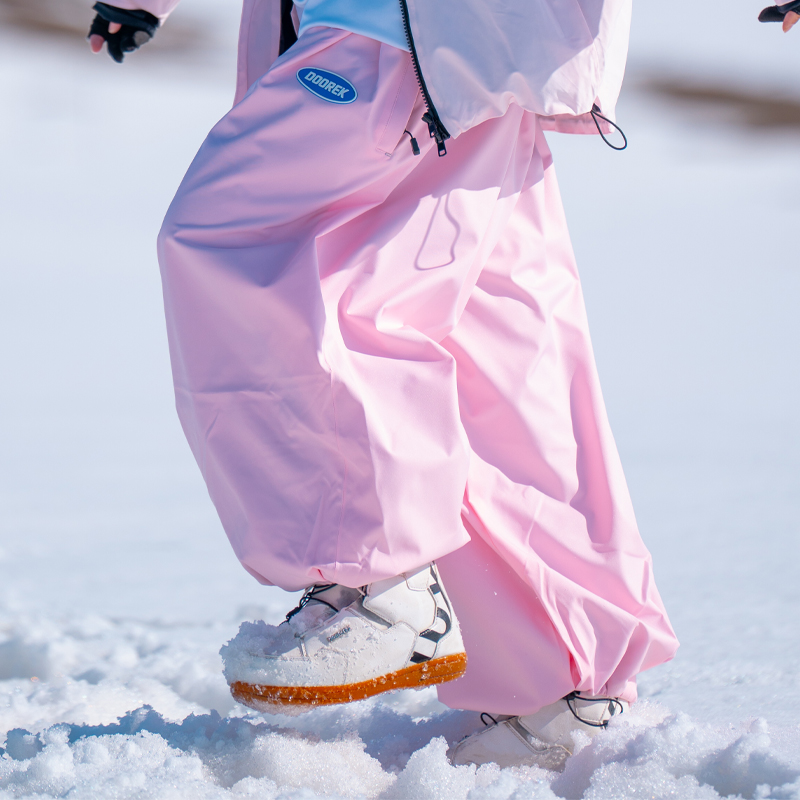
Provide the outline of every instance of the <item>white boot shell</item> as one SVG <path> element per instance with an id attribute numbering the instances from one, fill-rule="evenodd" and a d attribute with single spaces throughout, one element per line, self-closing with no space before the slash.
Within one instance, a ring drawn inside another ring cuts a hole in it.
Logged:
<path id="1" fill-rule="evenodd" d="M 416 571 L 368 585 L 365 590 L 346 590 L 357 593 L 356 599 L 337 611 L 317 603 L 309 603 L 296 616 L 276 628 L 252 623 L 243 624 L 238 635 L 221 650 L 225 666 L 225 675 L 235 699 L 258 710 L 285 713 L 297 713 L 318 705 L 353 701 L 398 688 L 413 688 L 455 679 L 465 673 L 466 659 L 459 625 L 433 563 Z M 326 598 L 327 591 L 316 597 Z"/>
<path id="2" fill-rule="evenodd" d="M 516 766 L 537 766 L 550 770 L 561 770 L 574 749 L 573 733 L 579 731 L 591 737 L 595 736 L 611 718 L 627 709 L 627 704 L 619 699 L 594 697 L 585 695 L 572 695 L 543 708 L 531 715 L 498 717 L 497 722 L 467 737 L 453 747 L 450 752 L 451 762 L 456 765 L 495 763 L 502 768 Z"/>

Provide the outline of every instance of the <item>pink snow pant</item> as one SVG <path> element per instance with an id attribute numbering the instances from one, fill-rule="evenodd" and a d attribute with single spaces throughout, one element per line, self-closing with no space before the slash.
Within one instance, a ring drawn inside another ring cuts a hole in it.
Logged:
<path id="1" fill-rule="evenodd" d="M 516 107 L 448 142 L 448 155 L 440 159 L 421 117 L 424 112 L 409 54 L 354 34 L 319 27 L 306 32 L 211 132 L 191 166 L 169 211 L 158 243 L 179 416 L 227 534 L 241 563 L 260 581 L 293 590 L 321 581 L 360 586 L 437 560 L 463 629 L 469 661 L 466 677 L 439 690 L 450 706 L 513 714 L 529 713 L 575 689 L 635 699 L 635 674 L 671 658 L 677 645 L 654 583 L 650 557 L 640 538 L 598 385 L 583 300 L 547 143 L 535 116 Z M 359 92 L 356 102 L 340 106 L 315 96 L 297 80 L 300 67 L 324 68 L 349 80 Z M 412 134 L 423 152 L 412 154 Z"/>

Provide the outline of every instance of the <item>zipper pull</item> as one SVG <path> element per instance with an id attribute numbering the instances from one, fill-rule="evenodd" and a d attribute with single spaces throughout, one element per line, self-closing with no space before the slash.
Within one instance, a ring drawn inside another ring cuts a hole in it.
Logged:
<path id="1" fill-rule="evenodd" d="M 404 130 L 404 133 L 409 135 L 413 156 L 420 156 L 420 149 L 416 139 L 413 136 L 408 130 Z"/>
<path id="2" fill-rule="evenodd" d="M 434 118 L 430 112 L 426 112 L 421 119 L 428 125 L 430 137 L 435 139 L 439 157 L 441 157 L 447 154 L 445 143 L 445 138 L 449 138 L 449 135 L 446 137 L 441 124 Z"/>

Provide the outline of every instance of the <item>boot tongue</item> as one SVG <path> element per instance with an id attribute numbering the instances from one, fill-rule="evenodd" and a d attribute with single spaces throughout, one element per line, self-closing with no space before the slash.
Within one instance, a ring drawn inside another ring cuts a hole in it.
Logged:
<path id="1" fill-rule="evenodd" d="M 362 596 L 359 590 L 336 584 L 329 587 L 321 591 L 316 591 L 303 608 L 302 608 L 287 621 L 297 637 L 319 626 L 332 617 L 339 611 Z"/>
<path id="2" fill-rule="evenodd" d="M 337 584 L 333 584 L 327 589 L 321 592 L 317 592 L 308 605 L 313 603 L 317 600 L 323 601 L 335 607 L 339 611 L 354 602 L 362 596 L 361 590 Z"/>

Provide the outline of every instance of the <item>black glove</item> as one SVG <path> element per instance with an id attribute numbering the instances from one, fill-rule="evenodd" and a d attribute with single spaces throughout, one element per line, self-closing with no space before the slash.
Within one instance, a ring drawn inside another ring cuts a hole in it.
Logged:
<path id="1" fill-rule="evenodd" d="M 758 18 L 760 22 L 782 22 L 787 12 L 792 11 L 800 13 L 800 0 L 796 0 L 785 5 L 767 7 L 761 11 Z"/>
<path id="2" fill-rule="evenodd" d="M 102 2 L 97 2 L 93 7 L 97 14 L 91 25 L 89 36 L 100 35 L 106 42 L 109 54 L 117 63 L 122 63 L 126 53 L 136 50 L 152 38 L 160 24 L 157 17 L 145 11 L 139 10 L 126 10 L 115 7 Z M 109 23 L 117 23 L 123 25 L 118 32 L 113 34 L 109 34 Z"/>

